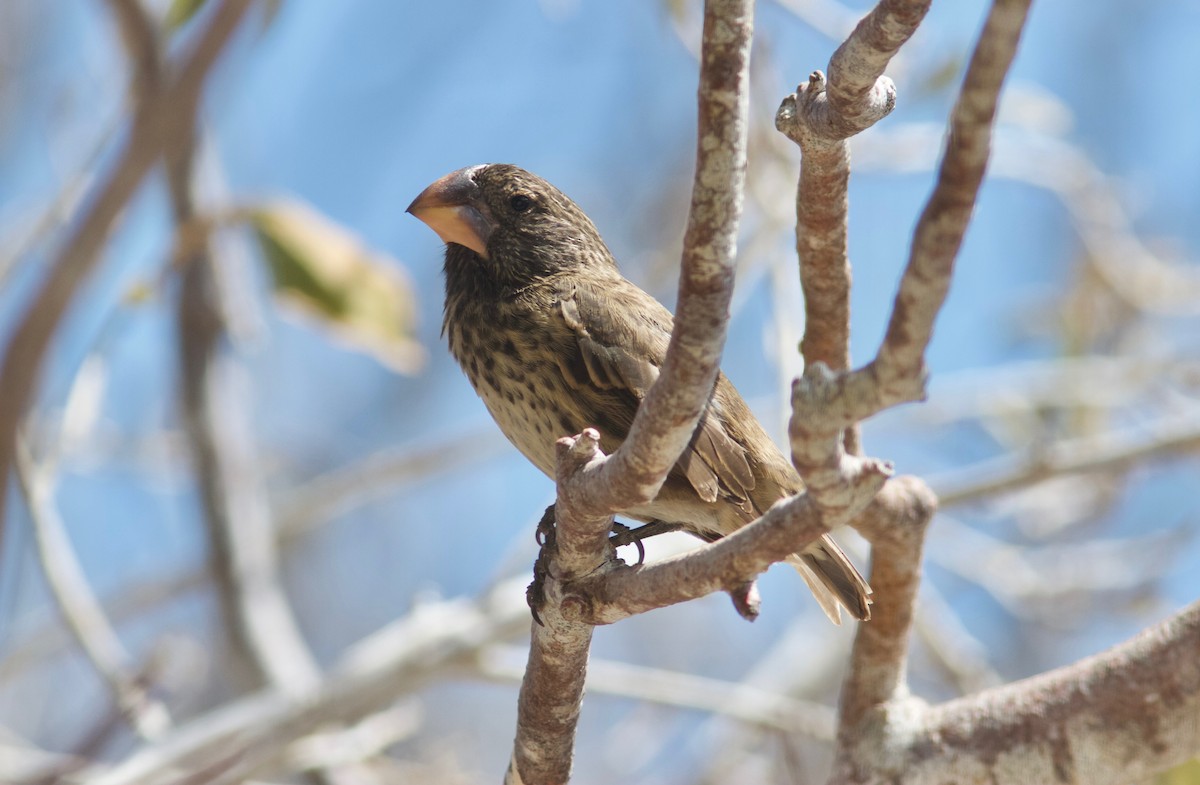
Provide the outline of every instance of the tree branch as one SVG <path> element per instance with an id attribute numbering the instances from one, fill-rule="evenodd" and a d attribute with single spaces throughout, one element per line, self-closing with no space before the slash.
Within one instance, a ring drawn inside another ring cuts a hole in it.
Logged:
<path id="1" fill-rule="evenodd" d="M 780 731 L 799 732 L 817 739 L 832 740 L 835 732 L 835 717 L 831 708 L 822 704 L 788 696 L 777 691 L 740 682 L 730 682 L 687 673 L 593 658 L 588 663 L 587 692 L 627 698 L 639 701 L 696 710 L 730 718 L 749 726 Z M 516 647 L 496 645 L 481 651 L 472 672 L 492 680 L 503 682 L 521 681 L 524 672 L 517 659 L 526 655 Z"/>
<path id="2" fill-rule="evenodd" d="M 155 743 L 144 746 L 107 771 L 96 768 L 80 778 L 92 785 L 148 785 L 164 781 L 164 775 L 181 771 L 212 770 L 212 780 L 230 770 L 253 771 L 285 756 L 293 741 L 330 722 L 355 720 L 391 703 L 398 696 L 415 689 L 432 674 L 460 660 L 473 658 L 482 647 L 519 633 L 529 616 L 518 586 L 509 581 L 478 600 L 450 600 L 423 606 L 350 647 L 328 672 L 318 689 L 293 696 L 271 687 L 226 704 L 176 728 Z"/>
<path id="3" fill-rule="evenodd" d="M 838 401 L 840 413 L 858 420 L 871 413 L 871 408 L 923 397 L 925 377 L 924 357 L 936 317 L 948 291 L 954 264 L 986 168 L 993 120 L 1003 79 L 1014 56 L 1030 0 L 995 0 L 971 59 L 964 82 L 950 120 L 950 132 L 937 183 L 916 228 L 908 265 L 901 282 L 889 328 L 875 360 L 864 369 L 832 379 L 828 372 L 811 374 L 821 383 L 816 389 Z M 860 528 L 873 544 L 871 581 L 879 596 L 875 621 L 859 628 L 849 671 L 843 689 L 835 780 L 859 782 L 880 776 L 881 756 L 892 747 L 909 743 L 902 725 L 914 712 L 905 687 L 904 673 L 908 640 L 919 581 L 923 534 L 936 504 L 923 484 L 911 484 L 908 502 L 890 511 L 882 527 L 864 519 Z M 908 526 L 896 525 L 908 516 Z"/>
<path id="4" fill-rule="evenodd" d="M 753 2 L 749 0 L 707 0 L 701 56 L 696 167 L 684 245 L 674 329 L 661 375 L 641 403 L 627 437 L 615 453 L 592 469 L 597 477 L 578 490 L 579 500 L 590 509 L 616 511 L 652 500 L 691 437 L 711 394 L 724 344 L 730 304 L 747 157 L 750 46 L 753 29 Z"/>
<path id="5" fill-rule="evenodd" d="M 610 460 L 599 451 L 599 435 L 590 429 L 558 444 L 556 540 L 547 544 L 546 601 L 541 607 L 544 624 L 534 624 L 529 660 L 519 699 L 518 722 L 513 754 L 505 779 L 506 783 L 562 783 L 568 779 L 593 625 L 565 618 L 561 604 L 564 583 L 611 564 L 612 548 L 607 539 L 613 512 L 653 499 L 693 433 L 711 394 L 726 334 L 747 155 L 750 50 L 753 26 L 753 0 L 706 0 L 701 56 L 696 170 L 684 247 L 675 324 L 662 373 L 640 406 L 628 436 Z"/>
<path id="6" fill-rule="evenodd" d="M 859 625 L 842 691 L 839 719 L 839 747 L 843 748 L 853 744 L 859 728 L 869 711 L 905 689 L 905 669 L 908 645 L 920 580 L 922 547 L 927 528 L 937 507 L 937 499 L 924 483 L 913 477 L 900 477 L 888 483 L 856 525 L 863 533 L 869 533 L 872 544 L 870 580 L 875 596 L 871 623 Z"/>
<path id="7" fill-rule="evenodd" d="M 891 388 L 900 377 L 912 377 L 915 370 L 924 375 L 924 352 L 932 333 L 933 323 L 947 293 L 955 261 L 983 179 L 989 156 L 991 135 L 1000 89 L 1015 54 L 1031 0 L 996 0 L 973 53 L 953 112 L 937 183 L 915 230 L 908 267 L 905 271 L 883 345 L 872 365 L 885 389 Z"/>
<path id="8" fill-rule="evenodd" d="M 302 636 L 281 582 L 268 499 L 250 438 L 253 428 L 243 401 L 247 385 L 242 368 L 221 350 L 226 330 L 215 259 L 205 243 L 183 266 L 177 313 L 181 392 L 184 417 L 212 552 L 211 558 L 226 617 L 231 621 L 235 636 L 255 667 L 272 684 L 285 691 L 305 692 L 319 680 L 319 669 Z M 179 145 L 168 158 L 168 180 L 176 223 L 183 225 L 195 218 L 192 178 L 194 146 Z"/>
<path id="9" fill-rule="evenodd" d="M 113 224 L 163 150 L 177 142 L 180 134 L 191 128 L 207 76 L 253 0 L 225 0 L 214 9 L 208 27 L 202 31 L 174 79 L 137 112 L 124 145 L 106 179 L 87 197 L 82 216 L 51 262 L 45 279 L 22 316 L 0 362 L 0 379 L 4 379 L 5 393 L 0 410 L 0 533 L 7 508 L 6 501 L 18 427 L 33 398 L 47 350 L 68 307 L 97 264 L 104 243 Z"/>
<path id="10" fill-rule="evenodd" d="M 161 736 L 171 726 L 171 717 L 165 705 L 150 694 L 146 684 L 130 666 L 130 657 L 90 586 L 54 501 L 54 482 L 46 467 L 37 467 L 23 440 L 19 440 L 17 446 L 17 478 L 27 502 L 39 561 L 48 586 L 68 627 L 85 655 L 108 687 L 122 715 L 143 739 L 152 740 Z"/>
<path id="11" fill-rule="evenodd" d="M 1200 603 L 1194 603 L 1168 620 L 1107 651 L 1053 671 L 944 704 L 921 713 L 918 727 L 896 727 L 897 732 L 911 733 L 897 755 L 878 762 L 870 781 L 890 778 L 901 783 L 984 781 L 998 785 L 1025 785 L 1032 782 L 1085 782 L 1101 785 L 1145 780 L 1194 756 L 1200 748 L 1200 644 Z"/>
<path id="12" fill-rule="evenodd" d="M 694 599 L 719 591 L 734 591 L 750 582 L 771 565 L 804 548 L 831 529 L 845 524 L 869 505 L 883 486 L 889 474 L 880 467 L 875 471 L 864 472 L 854 477 L 850 504 L 832 511 L 807 492 L 774 504 L 758 521 L 714 542 L 680 555 L 636 567 L 614 566 L 608 570 L 569 583 L 565 588 L 563 612 L 569 619 L 607 625 L 636 614 Z"/>
<path id="13" fill-rule="evenodd" d="M 1032 450 L 1024 455 L 1007 455 L 934 477 L 930 481 L 944 506 L 972 503 L 991 496 L 1019 490 L 1060 476 L 1093 472 L 1116 472 L 1127 471 L 1154 459 L 1184 456 L 1200 452 L 1200 421 L 1194 416 L 1170 417 L 1124 432 L 1106 433 L 1057 443 Z"/>
<path id="14" fill-rule="evenodd" d="M 850 291 L 852 275 L 847 248 L 848 222 L 849 138 L 886 116 L 895 107 L 896 93 L 891 80 L 881 75 L 891 58 L 916 29 L 928 9 L 929 2 L 897 2 L 883 0 L 859 24 L 831 58 L 829 85 L 821 71 L 812 72 L 808 83 L 784 99 L 776 115 L 776 128 L 801 146 L 802 161 L 796 201 L 796 240 L 805 305 L 805 331 L 801 346 L 806 368 L 820 362 L 836 372 L 850 367 Z M 860 450 L 857 423 L 846 424 L 843 437 L 846 451 L 856 455 Z"/>

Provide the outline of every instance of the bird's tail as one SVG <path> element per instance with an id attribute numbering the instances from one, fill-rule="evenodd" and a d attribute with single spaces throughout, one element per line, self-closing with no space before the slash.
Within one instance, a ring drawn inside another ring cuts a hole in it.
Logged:
<path id="1" fill-rule="evenodd" d="M 789 556 L 786 561 L 796 569 L 809 587 L 821 608 L 833 623 L 841 625 L 840 607 L 844 606 L 852 617 L 861 621 L 870 620 L 871 588 L 837 544 L 827 534 L 803 552 Z"/>

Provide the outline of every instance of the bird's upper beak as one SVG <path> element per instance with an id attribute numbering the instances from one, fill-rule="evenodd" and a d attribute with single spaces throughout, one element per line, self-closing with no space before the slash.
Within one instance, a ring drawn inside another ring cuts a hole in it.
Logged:
<path id="1" fill-rule="evenodd" d="M 472 250 L 484 259 L 488 258 L 487 243 L 494 225 L 490 212 L 480 198 L 481 192 L 472 175 L 481 167 L 477 166 L 458 170 L 444 176 L 426 188 L 408 207 L 407 211 L 431 227 L 444 242 L 460 244 Z"/>

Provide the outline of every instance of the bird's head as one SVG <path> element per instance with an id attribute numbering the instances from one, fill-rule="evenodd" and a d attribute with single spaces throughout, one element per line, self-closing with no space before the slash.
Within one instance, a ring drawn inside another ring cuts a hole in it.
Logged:
<path id="1" fill-rule="evenodd" d="M 545 180 L 518 167 L 506 164 L 484 164 L 457 170 L 429 185 L 406 210 L 432 228 L 447 245 L 447 261 L 454 255 L 468 254 L 502 285 L 519 286 L 555 273 L 600 266 L 615 269 L 615 263 L 592 222 L 574 202 Z"/>

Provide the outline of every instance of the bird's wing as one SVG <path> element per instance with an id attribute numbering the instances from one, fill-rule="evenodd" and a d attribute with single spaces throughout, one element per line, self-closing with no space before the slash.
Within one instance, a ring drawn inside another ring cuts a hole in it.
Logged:
<path id="1" fill-rule="evenodd" d="M 674 320 L 669 311 L 649 295 L 621 277 L 605 278 L 603 284 L 575 281 L 559 287 L 554 296 L 554 314 L 561 319 L 572 339 L 559 355 L 559 367 L 568 384 L 578 390 L 590 387 L 617 404 L 608 407 L 613 425 L 623 431 L 616 436 L 625 439 L 637 407 L 657 377 L 665 358 Z M 711 398 L 692 440 L 674 468 L 685 477 L 701 499 L 710 503 L 724 496 L 744 506 L 752 519 L 750 493 L 756 485 L 745 447 L 728 434 L 719 403 Z"/>

